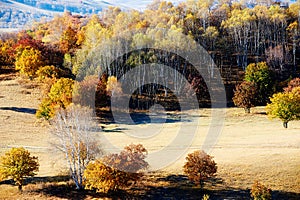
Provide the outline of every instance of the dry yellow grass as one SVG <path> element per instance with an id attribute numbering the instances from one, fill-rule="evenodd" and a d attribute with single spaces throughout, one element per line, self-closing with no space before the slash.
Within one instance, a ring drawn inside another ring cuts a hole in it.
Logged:
<path id="1" fill-rule="evenodd" d="M 276 120 L 270 121 L 264 113 L 264 107 L 253 108 L 251 114 L 248 115 L 243 113 L 243 109 L 233 108 L 226 109 L 226 117 L 222 131 L 217 143 L 209 153 L 213 156 L 218 165 L 218 177 L 223 180 L 222 187 L 226 188 L 249 189 L 255 180 L 259 180 L 273 190 L 278 190 L 300 194 L 300 121 L 291 122 L 288 129 L 284 129 L 280 121 Z M 40 100 L 40 92 L 38 88 L 29 86 L 30 83 L 16 79 L 4 78 L 1 74 L 0 81 L 0 154 L 14 146 L 23 146 L 39 157 L 40 165 L 40 171 L 38 176 L 56 176 L 60 171 L 64 170 L 64 161 L 57 154 L 49 143 L 49 136 L 47 131 L 48 125 L 37 120 L 31 112 L 38 107 Z M 157 151 L 159 147 L 165 145 L 170 138 L 170 134 L 175 133 L 180 124 L 176 123 L 173 123 L 164 125 L 165 136 L 164 133 L 151 140 L 132 141 L 135 143 L 140 141 L 150 152 Z M 0 184 L 0 199 L 59 199 L 42 194 L 26 192 L 22 195 L 17 192 L 17 188 L 6 184 Z M 207 131 L 210 121 L 210 109 L 204 109 L 199 111 L 194 111 L 193 115 L 203 116 L 199 129 L 194 142 L 190 148 L 189 152 L 199 148 L 205 137 L 203 133 Z M 125 133 L 129 133 L 137 129 L 144 128 L 148 130 L 146 125 L 138 125 L 134 126 L 130 125 L 121 124 L 116 128 L 120 128 L 123 132 L 108 132 L 103 134 L 111 136 L 111 141 L 117 142 L 121 147 L 133 142 L 123 138 Z M 181 174 L 184 161 L 184 156 L 163 170 L 168 174 Z M 31 191 L 40 187 L 44 187 L 44 185 L 29 185 L 24 187 L 24 191 Z M 168 183 L 161 182 L 161 186 L 168 186 Z M 26 87 L 21 86 L 25 83 Z"/>

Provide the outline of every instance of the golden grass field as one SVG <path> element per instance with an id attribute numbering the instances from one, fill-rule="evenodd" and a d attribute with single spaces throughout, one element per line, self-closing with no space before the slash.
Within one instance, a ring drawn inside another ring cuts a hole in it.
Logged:
<path id="1" fill-rule="evenodd" d="M 218 166 L 217 184 L 209 183 L 205 186 L 205 191 L 218 191 L 212 194 L 213 199 L 224 199 L 223 194 L 230 199 L 247 199 L 243 193 L 249 193 L 249 189 L 256 179 L 273 190 L 275 199 L 300 199 L 300 121 L 290 122 L 288 130 L 283 128 L 281 121 L 268 119 L 263 106 L 251 109 L 251 114 L 244 114 L 243 109 L 233 108 L 225 108 L 226 116 L 224 124 L 216 145 L 208 153 L 213 156 Z M 36 179 L 24 187 L 24 193 L 20 194 L 15 186 L 6 181 L 0 183 L 0 199 L 91 199 L 96 197 L 89 193 L 82 195 L 73 190 L 70 195 L 60 194 L 69 192 L 70 184 L 58 179 L 67 172 L 62 158 L 49 143 L 48 123 L 37 119 L 34 114 L 38 106 L 41 96 L 39 88 L 29 81 L 24 80 L 12 74 L 0 75 L 0 155 L 11 148 L 22 146 L 29 150 L 32 154 L 39 157 L 40 169 Z M 158 128 L 159 134 L 149 139 L 130 139 L 127 135 L 137 130 L 154 131 L 149 125 L 136 125 L 120 124 L 116 126 L 120 132 L 114 132 L 114 127 L 109 131 L 101 133 L 120 148 L 131 143 L 141 143 L 148 149 L 149 153 L 157 151 L 175 136 L 181 123 L 170 123 Z M 145 180 L 147 185 L 155 191 L 157 196 L 166 194 L 165 190 L 170 193 L 193 194 L 198 192 L 197 188 L 188 188 L 183 183 L 185 179 L 180 179 L 185 155 L 151 177 L 155 180 L 155 184 Z M 200 116 L 200 125 L 191 120 L 191 126 L 199 126 L 193 143 L 189 148 L 189 152 L 199 148 L 203 142 L 211 120 L 211 112 L 208 108 L 188 113 L 194 116 Z M 53 188 L 48 194 L 44 188 Z M 159 179 L 159 177 L 173 177 L 175 181 L 171 178 Z M 61 189 L 55 190 L 55 186 Z M 175 192 L 171 189 L 176 187 Z M 166 197 L 165 199 L 175 199 Z M 153 188 L 157 187 L 156 192 Z"/>

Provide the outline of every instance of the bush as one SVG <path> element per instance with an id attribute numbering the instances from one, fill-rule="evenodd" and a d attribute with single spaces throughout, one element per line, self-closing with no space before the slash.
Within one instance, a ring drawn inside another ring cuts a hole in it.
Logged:
<path id="1" fill-rule="evenodd" d="M 208 194 L 204 194 L 202 198 L 202 200 L 209 200 L 210 196 Z"/>
<path id="2" fill-rule="evenodd" d="M 48 78 L 60 78 L 62 76 L 63 72 L 64 71 L 52 65 L 50 66 L 45 66 L 38 69 L 40 70 L 37 70 L 36 74 L 39 80 L 42 81 Z"/>
<path id="3" fill-rule="evenodd" d="M 47 96 L 42 101 L 37 111 L 36 115 L 38 118 L 42 118 L 49 119 L 53 117 L 55 113 L 58 108 L 62 108 L 65 109 L 72 101 L 72 97 L 74 82 L 72 79 L 66 78 L 61 78 L 51 86 L 50 90 Z"/>
<path id="4" fill-rule="evenodd" d="M 271 102 L 271 103 L 266 106 L 267 113 L 270 118 L 278 118 L 282 120 L 283 121 L 283 125 L 286 129 L 288 126 L 288 122 L 294 120 L 299 120 L 300 118 L 300 87 L 295 87 L 291 92 L 287 92 L 274 94 L 272 98 L 270 98 Z"/>
<path id="5" fill-rule="evenodd" d="M 285 89 L 284 87 L 284 92 L 290 92 L 294 89 L 292 88 L 299 87 L 300 87 L 300 78 L 295 78 L 290 81 L 289 82 L 287 87 Z"/>
<path id="6" fill-rule="evenodd" d="M 135 173 L 142 169 L 144 169 L 148 167 L 148 163 L 144 160 L 146 158 L 147 154 L 147 150 L 141 144 L 137 144 L 137 145 L 132 144 L 127 146 L 125 146 L 123 151 L 120 152 L 120 154 L 111 154 L 103 158 L 103 162 L 108 165 L 119 170 L 124 171 Z"/>
<path id="7" fill-rule="evenodd" d="M 103 192 L 106 193 L 110 191 L 116 191 L 116 190 L 128 187 L 138 181 L 144 175 L 139 171 L 148 167 L 148 163 L 144 160 L 147 154 L 147 151 L 141 144 L 135 145 L 132 144 L 124 148 L 125 149 L 119 153 L 121 154 L 112 154 L 105 156 L 102 160 L 98 160 L 88 165 L 84 173 L 86 181 L 85 186 L 86 189 L 95 189 L 99 192 Z"/>
<path id="8" fill-rule="evenodd" d="M 38 158 L 33 156 L 30 156 L 30 152 L 21 147 L 22 148 L 13 148 L 9 151 L 5 153 L 5 155 L 0 158 L 0 169 L 1 179 L 10 177 L 14 180 L 20 191 L 22 190 L 23 183 L 24 179 L 24 177 L 29 176 L 34 176 L 36 171 L 38 171 L 39 167 Z"/>
<path id="9" fill-rule="evenodd" d="M 186 158 L 187 161 L 184 166 L 184 173 L 187 174 L 189 179 L 193 182 L 198 185 L 200 184 L 201 188 L 203 185 L 203 181 L 207 180 L 209 178 L 214 176 L 217 171 L 217 166 L 212 157 L 203 151 L 197 150 L 192 153 L 188 154 Z"/>
<path id="10" fill-rule="evenodd" d="M 20 73 L 30 77 L 30 78 L 34 77 L 37 71 L 43 64 L 42 59 L 42 55 L 40 51 L 36 49 L 32 48 L 25 48 L 22 52 L 20 56 L 16 58 L 15 66 L 16 70 L 20 70 Z"/>
<path id="11" fill-rule="evenodd" d="M 246 113 L 250 113 L 250 108 L 255 106 L 256 102 L 256 100 L 257 88 L 255 83 L 245 81 L 238 85 L 237 85 L 235 90 L 234 93 L 233 101 L 236 106 L 239 107 L 244 108 L 244 109 Z"/>
<path id="12" fill-rule="evenodd" d="M 128 173 L 121 171 L 106 165 L 101 161 L 100 160 L 96 160 L 95 162 L 89 164 L 84 172 L 84 176 L 86 180 L 85 183 L 85 188 L 88 189 L 96 189 L 96 192 L 100 192 L 107 193 L 111 191 L 115 191 L 121 188 L 128 186 L 128 180 L 130 176 Z"/>
<path id="13" fill-rule="evenodd" d="M 272 199 L 271 194 L 271 189 L 269 189 L 265 186 L 257 181 L 252 185 L 251 192 L 251 197 L 255 200 L 270 200 Z"/>

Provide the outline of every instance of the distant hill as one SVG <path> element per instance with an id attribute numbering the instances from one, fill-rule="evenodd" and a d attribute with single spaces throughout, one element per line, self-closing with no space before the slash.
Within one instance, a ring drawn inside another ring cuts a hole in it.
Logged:
<path id="1" fill-rule="evenodd" d="M 55 15 L 63 13 L 65 11 L 69 11 L 76 14 L 87 15 L 100 12 L 109 6 L 117 6 L 123 9 L 133 9 L 142 10 L 146 8 L 146 6 L 153 2 L 150 0 L 109 0 L 105 1 L 101 0 L 39 0 L 0 0 L 0 30 L 16 29 L 20 29 L 26 27 L 26 25 L 31 25 L 34 21 L 47 20 L 52 19 Z M 170 0 L 175 3 L 181 0 Z"/>
<path id="2" fill-rule="evenodd" d="M 87 15 L 100 12 L 109 6 L 117 6 L 123 9 L 134 9 L 141 10 L 145 9 L 147 5 L 151 4 L 154 0 L 88 0 L 0 0 L 0 32 L 14 29 L 21 29 L 31 24 L 35 21 L 48 20 L 52 19 L 55 15 L 63 13 L 65 11 L 69 11 L 76 14 Z M 166 0 L 176 4 L 179 2 L 186 0 Z M 276 0 L 279 1 L 291 3 L 297 0 Z M 249 0 L 250 3 L 253 0 Z"/>
<path id="3" fill-rule="evenodd" d="M 85 15 L 86 14 L 98 13 L 104 8 L 113 4 L 104 1 L 94 0 L 88 0 L 82 1 L 78 0 L 74 1 L 66 0 L 47 0 L 43 1 L 39 0 L 0 0 L 0 28 L 4 29 L 13 28 L 22 28 L 27 25 L 32 23 L 34 21 L 40 21 L 41 19 L 48 20 L 52 18 L 57 14 L 63 13 L 66 10 L 76 13 Z"/>

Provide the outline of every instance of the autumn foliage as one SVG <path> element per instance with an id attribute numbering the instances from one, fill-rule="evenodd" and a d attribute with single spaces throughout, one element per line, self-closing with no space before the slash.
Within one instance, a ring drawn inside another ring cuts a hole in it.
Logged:
<path id="1" fill-rule="evenodd" d="M 284 87 L 284 92 L 290 92 L 296 87 L 300 87 L 300 78 L 295 78 L 291 80 L 290 80 L 287 87 L 285 89 Z"/>
<path id="2" fill-rule="evenodd" d="M 38 118 L 42 118 L 49 119 L 53 117 L 58 109 L 61 108 L 65 109 L 72 101 L 72 96 L 73 92 L 74 82 L 72 79 L 66 78 L 61 78 L 51 86 L 49 93 L 47 95 L 42 101 L 37 111 L 36 115 Z"/>
<path id="3" fill-rule="evenodd" d="M 39 167 L 38 158 L 34 156 L 31 156 L 29 151 L 24 149 L 25 148 L 21 147 L 19 148 L 13 148 L 9 151 L 5 153 L 5 155 L 0 158 L 0 178 L 11 178 L 16 182 L 14 183 L 18 186 L 19 190 L 22 190 L 22 187 L 24 182 L 24 178 L 30 176 L 34 176 L 35 174 L 39 169 Z"/>
<path id="4" fill-rule="evenodd" d="M 26 47 L 22 52 L 20 56 L 16 58 L 16 60 L 15 64 L 16 70 L 20 70 L 20 74 L 21 73 L 27 76 L 31 77 L 35 76 L 36 73 L 39 68 L 43 66 L 42 57 L 42 53 L 38 50 L 30 47 Z"/>
<path id="5" fill-rule="evenodd" d="M 250 113 L 250 108 L 255 106 L 256 105 L 257 97 L 257 87 L 255 83 L 253 82 L 251 82 L 243 81 L 241 84 L 237 85 L 235 90 L 233 100 L 234 104 L 238 107 L 244 108 L 244 109 L 246 113 Z"/>
<path id="6" fill-rule="evenodd" d="M 47 65 L 47 66 L 40 67 L 36 72 L 36 74 L 39 80 L 42 81 L 46 81 L 50 79 L 57 79 L 63 76 L 64 75 L 64 71 L 63 70 L 52 65 L 50 66 Z"/>
<path id="7" fill-rule="evenodd" d="M 134 146 L 133 144 L 126 147 L 118 154 L 111 154 L 106 156 L 102 159 L 89 164 L 85 170 L 84 175 L 86 180 L 85 185 L 86 189 L 96 189 L 97 192 L 102 192 L 106 193 L 111 191 L 115 191 L 120 189 L 124 189 L 130 186 L 139 180 L 143 174 L 139 171 L 148 168 L 148 163 L 144 160 L 147 154 L 147 150 L 140 144 Z"/>
<path id="8" fill-rule="evenodd" d="M 295 87 L 289 92 L 287 89 L 286 92 L 278 93 L 275 94 L 270 98 L 271 102 L 266 107 L 267 113 L 270 118 L 278 118 L 282 120 L 283 121 L 283 125 L 286 129 L 288 126 L 288 122 L 294 120 L 300 120 L 300 87 Z"/>
<path id="9" fill-rule="evenodd" d="M 272 193 L 271 189 L 268 188 L 264 185 L 257 181 L 255 181 L 251 188 L 251 197 L 255 200 L 271 200 L 272 198 L 271 191 Z"/>
<path id="10" fill-rule="evenodd" d="M 255 83 L 255 84 L 257 88 L 256 98 L 257 102 L 256 104 L 265 104 L 273 93 L 273 80 L 271 71 L 268 66 L 266 62 L 260 62 L 258 63 L 252 63 L 248 65 L 245 72 L 245 76 L 244 80 L 246 81 Z"/>
<path id="11" fill-rule="evenodd" d="M 217 166 L 212 156 L 209 155 L 203 151 L 197 150 L 192 153 L 188 154 L 186 158 L 186 162 L 183 168 L 184 168 L 184 173 L 187 174 L 188 178 L 193 182 L 198 185 L 203 186 L 203 182 L 209 178 L 214 176 L 217 171 Z"/>

